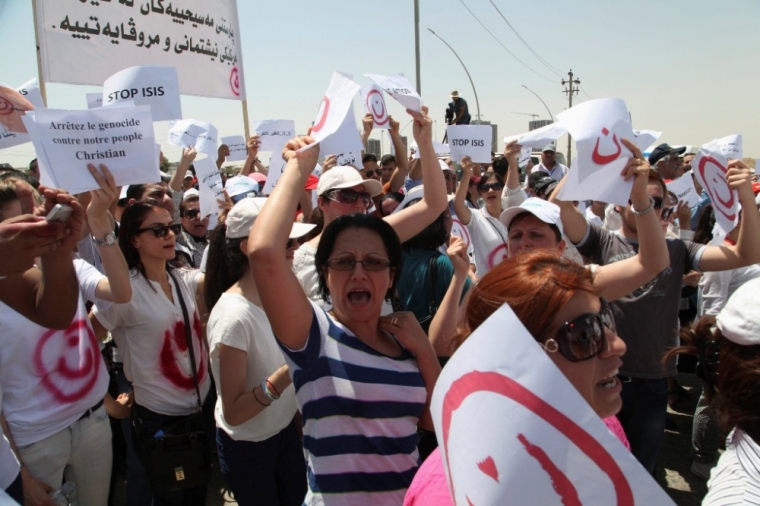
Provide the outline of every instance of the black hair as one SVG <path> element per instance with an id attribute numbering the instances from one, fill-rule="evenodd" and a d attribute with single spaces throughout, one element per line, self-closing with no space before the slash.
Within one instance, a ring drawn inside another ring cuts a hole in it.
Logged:
<path id="1" fill-rule="evenodd" d="M 221 222 L 213 231 L 209 240 L 207 264 L 205 276 L 204 293 L 205 302 L 208 312 L 212 309 L 222 295 L 226 291 L 245 274 L 248 267 L 248 258 L 240 249 L 240 245 L 247 237 L 232 239 L 226 237 L 227 225 Z"/>
<path id="2" fill-rule="evenodd" d="M 31 160 L 28 166 L 29 170 L 32 170 L 32 166 L 35 164 L 39 165 L 38 164 L 38 160 L 39 159 L 35 158 Z"/>
<path id="3" fill-rule="evenodd" d="M 493 170 L 495 173 L 499 174 L 502 178 L 506 178 L 506 174 L 508 169 L 508 162 L 506 158 L 502 156 L 495 158 L 492 164 Z"/>
<path id="4" fill-rule="evenodd" d="M 713 239 L 712 231 L 716 221 L 712 204 L 707 204 L 700 213 L 694 232 L 693 242 L 701 244 L 707 244 Z"/>
<path id="5" fill-rule="evenodd" d="M 445 226 L 445 222 L 446 216 L 449 211 L 446 208 L 435 220 L 416 235 L 403 243 L 402 247 L 405 252 L 412 249 L 423 249 L 436 250 L 448 240 L 448 233 Z"/>
<path id="6" fill-rule="evenodd" d="M 11 178 L 16 179 L 23 180 L 31 186 L 36 190 L 39 190 L 40 183 L 35 177 L 28 173 L 14 170 L 15 171 L 10 171 L 0 174 L 0 182 Z"/>
<path id="7" fill-rule="evenodd" d="M 188 205 L 194 203 L 199 202 L 199 196 L 197 195 L 190 195 L 189 197 L 183 198 L 180 204 L 180 216 L 183 217 L 184 213 L 187 209 Z"/>
<path id="8" fill-rule="evenodd" d="M 528 176 L 528 189 L 534 190 L 537 182 L 545 177 L 548 177 L 547 173 L 537 170 L 533 172 Z"/>
<path id="9" fill-rule="evenodd" d="M 393 280 L 391 286 L 385 296 L 386 301 L 390 301 L 391 297 L 394 293 L 403 262 L 403 255 L 400 241 L 394 229 L 385 221 L 374 216 L 359 213 L 339 217 L 328 225 L 323 231 L 315 257 L 315 264 L 318 276 L 319 294 L 324 301 L 330 303 L 329 290 L 326 284 L 326 277 L 327 263 L 336 243 L 337 238 L 343 231 L 351 229 L 363 230 L 369 230 L 377 234 L 383 241 L 393 274 Z"/>
<path id="10" fill-rule="evenodd" d="M 482 175 L 480 180 L 478 184 L 478 190 L 480 193 L 480 189 L 483 185 L 488 183 L 492 179 L 499 183 L 504 184 L 504 179 L 498 173 L 494 172 L 487 172 Z"/>
<path id="11" fill-rule="evenodd" d="M 394 155 L 390 154 L 385 154 L 387 155 L 382 156 L 380 163 L 382 165 L 388 164 L 391 163 L 396 163 L 396 158 Z"/>
<path id="12" fill-rule="evenodd" d="M 321 209 L 317 206 L 311 212 L 306 223 L 317 225 L 313 229 L 308 232 L 304 237 L 304 242 L 309 241 L 314 238 L 321 234 L 324 226 L 324 218 Z"/>
<path id="13" fill-rule="evenodd" d="M 362 162 L 363 164 L 369 162 L 377 162 L 377 158 L 374 154 L 370 153 L 366 153 L 362 158 Z"/>
<path id="14" fill-rule="evenodd" d="M 515 224 L 528 216 L 536 216 L 528 212 L 524 212 L 519 214 L 512 219 L 509 224 L 508 233 L 510 228 Z M 558 243 L 562 240 L 562 235 L 557 225 L 548 223 L 546 223 L 552 230 Z"/>
<path id="15" fill-rule="evenodd" d="M 144 266 L 141 261 L 139 253 L 135 247 L 133 241 L 145 218 L 150 212 L 157 208 L 165 209 L 171 217 L 172 210 L 161 202 L 153 199 L 144 200 L 136 202 L 132 205 L 127 207 L 122 215 L 119 228 L 119 246 L 127 263 L 129 269 L 136 269 L 147 279 Z M 176 258 L 167 262 L 167 271 L 182 266 L 181 260 Z"/>
<path id="16" fill-rule="evenodd" d="M 399 192 L 391 192 L 385 195 L 380 198 L 379 205 L 379 210 L 381 214 L 383 214 L 382 207 L 383 201 L 391 199 L 396 201 L 400 204 L 403 200 L 405 195 Z"/>

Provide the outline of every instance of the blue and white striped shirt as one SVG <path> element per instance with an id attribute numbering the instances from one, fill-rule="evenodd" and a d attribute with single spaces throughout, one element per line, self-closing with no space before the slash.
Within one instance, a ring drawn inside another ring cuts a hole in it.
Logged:
<path id="1" fill-rule="evenodd" d="M 292 351 L 280 343 L 296 389 L 297 402 L 303 417 L 303 441 L 309 489 L 304 503 L 310 505 L 401 504 L 419 464 L 416 424 L 424 409 L 427 392 L 415 358 L 405 349 L 399 357 L 389 357 L 376 351 L 357 338 L 354 334 L 312 303 L 314 317 L 307 342 L 302 350 Z"/>

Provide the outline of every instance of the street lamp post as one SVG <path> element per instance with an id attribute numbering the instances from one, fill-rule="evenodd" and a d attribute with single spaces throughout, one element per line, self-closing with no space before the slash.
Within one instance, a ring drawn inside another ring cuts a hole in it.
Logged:
<path id="1" fill-rule="evenodd" d="M 541 98 L 540 96 L 526 86 L 524 85 L 520 85 L 524 88 L 533 94 L 539 99 L 546 109 L 549 115 L 552 122 L 554 122 L 554 120 L 552 114 L 550 110 L 546 104 Z"/>
<path id="2" fill-rule="evenodd" d="M 414 0 L 414 11 L 415 33 L 415 54 L 416 76 L 416 90 L 419 95 L 421 95 L 421 87 L 420 64 L 420 54 L 419 31 L 419 0 Z"/>
<path id="3" fill-rule="evenodd" d="M 442 38 L 431 29 L 429 27 L 428 29 L 431 33 L 438 38 L 449 48 L 459 61 L 465 71 L 473 89 L 474 97 L 475 95 L 477 114 L 477 119 L 479 125 L 481 117 L 478 98 L 473 81 L 465 65 L 462 60 L 453 48 Z"/>

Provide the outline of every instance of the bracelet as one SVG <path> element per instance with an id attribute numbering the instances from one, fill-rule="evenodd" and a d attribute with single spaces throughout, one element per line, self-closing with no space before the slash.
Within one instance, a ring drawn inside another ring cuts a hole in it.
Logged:
<path id="1" fill-rule="evenodd" d="M 279 395 L 276 396 L 274 393 L 270 391 L 267 385 L 266 379 L 264 379 L 261 384 L 261 388 L 263 392 L 268 399 L 273 402 L 279 399 Z"/>
<path id="2" fill-rule="evenodd" d="M 257 402 L 261 405 L 265 407 L 267 407 L 271 405 L 272 404 L 265 404 L 260 401 L 256 395 L 255 391 L 255 387 L 252 391 L 252 393 Z"/>
<path id="3" fill-rule="evenodd" d="M 631 209 L 635 216 L 643 216 L 647 214 L 652 211 L 653 211 L 654 207 L 654 200 L 651 196 L 649 197 L 650 201 L 650 202 L 649 206 L 645 209 L 640 211 L 638 211 L 634 208 L 632 204 L 631 205 Z"/>
<path id="4" fill-rule="evenodd" d="M 278 397 L 278 399 L 281 395 L 281 393 L 277 390 L 273 384 L 269 379 L 270 378 L 266 378 L 266 383 L 270 390 L 274 392 Z"/>

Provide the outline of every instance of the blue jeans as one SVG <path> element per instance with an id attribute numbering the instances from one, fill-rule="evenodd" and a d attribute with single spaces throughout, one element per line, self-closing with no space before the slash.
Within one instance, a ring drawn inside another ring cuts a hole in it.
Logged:
<path id="1" fill-rule="evenodd" d="M 235 499 L 240 506 L 256 505 L 261 506 L 301 506 L 307 491 L 306 468 L 302 446 L 295 422 L 291 422 L 285 429 L 268 439 L 258 442 L 233 440 L 223 429 L 217 427 L 217 441 L 220 469 L 234 495 Z"/>
<path id="2" fill-rule="evenodd" d="M 667 378 L 645 380 L 634 378 L 628 383 L 622 382 L 623 388 L 621 395 L 623 406 L 617 417 L 624 429 L 631 447 L 631 451 L 647 471 L 654 476 L 659 452 L 663 441 L 666 422 L 668 390 Z"/>

